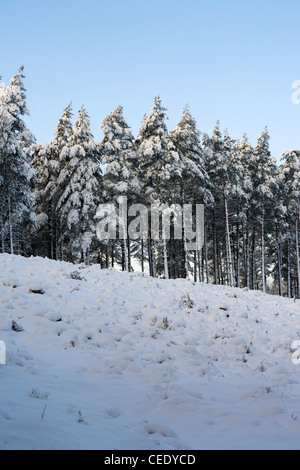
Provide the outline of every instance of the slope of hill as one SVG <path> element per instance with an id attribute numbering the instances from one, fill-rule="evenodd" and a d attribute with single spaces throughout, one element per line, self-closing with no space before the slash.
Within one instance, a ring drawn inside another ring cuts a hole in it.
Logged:
<path id="1" fill-rule="evenodd" d="M 0 255 L 0 339 L 6 343 L 6 365 L 0 365 L 0 449 L 194 449 L 300 449 L 300 365 L 293 364 L 291 344 L 300 338 L 300 303 L 258 292 L 201 284 L 183 280 L 158 280 L 139 273 L 129 274 L 111 270 L 100 270 L 98 266 L 87 267 L 37 258 L 26 259 L 18 256 Z"/>

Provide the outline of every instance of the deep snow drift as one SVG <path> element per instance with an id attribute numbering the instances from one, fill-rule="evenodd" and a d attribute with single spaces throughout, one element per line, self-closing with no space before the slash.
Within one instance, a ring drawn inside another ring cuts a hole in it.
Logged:
<path id="1" fill-rule="evenodd" d="M 115 270 L 100 270 L 98 266 L 86 267 L 36 258 L 26 259 L 18 256 L 0 255 L 0 340 L 5 341 L 7 349 L 7 365 L 0 365 L 0 449 L 155 449 L 300 449 L 300 365 L 293 364 L 291 344 L 300 338 L 300 302 L 260 293 L 196 283 L 183 280 L 158 280 L 139 273 L 133 274 L 121 273 Z"/>

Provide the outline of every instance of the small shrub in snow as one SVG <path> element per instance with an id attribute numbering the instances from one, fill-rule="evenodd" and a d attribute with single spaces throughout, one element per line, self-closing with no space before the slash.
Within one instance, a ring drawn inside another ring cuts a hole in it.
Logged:
<path id="1" fill-rule="evenodd" d="M 263 373 L 266 372 L 267 369 L 264 364 L 263 361 L 262 361 L 258 367 L 255 369 Z"/>
<path id="2" fill-rule="evenodd" d="M 81 275 L 78 271 L 73 271 L 69 273 L 68 273 L 66 277 L 69 279 L 84 281 L 85 281 L 87 280 L 83 277 Z"/>
<path id="3" fill-rule="evenodd" d="M 194 308 L 194 302 L 191 298 L 189 294 L 188 293 L 184 295 L 183 295 L 180 301 L 180 306 L 181 308 L 185 308 L 186 307 L 190 309 Z"/>
<path id="4" fill-rule="evenodd" d="M 19 325 L 18 324 L 15 320 L 12 320 L 12 324 L 11 329 L 16 332 L 20 332 L 24 331 L 22 327 Z"/>
<path id="5" fill-rule="evenodd" d="M 31 390 L 30 395 L 31 398 L 39 399 L 43 400 L 48 398 L 49 394 L 50 393 L 45 392 L 41 393 L 37 388 Z"/>
<path id="6" fill-rule="evenodd" d="M 44 289 L 40 288 L 42 289 L 31 289 L 30 288 L 29 293 L 43 295 L 45 293 Z"/>

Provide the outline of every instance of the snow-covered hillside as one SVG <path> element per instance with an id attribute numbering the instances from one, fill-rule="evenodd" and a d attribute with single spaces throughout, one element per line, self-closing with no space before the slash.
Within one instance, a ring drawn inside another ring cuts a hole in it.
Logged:
<path id="1" fill-rule="evenodd" d="M 85 267 L 42 259 L 0 255 L 0 339 L 7 344 L 7 365 L 0 365 L 0 449 L 179 449 L 300 448 L 300 365 L 293 365 L 291 343 L 300 338 L 300 303 L 256 292 L 199 284 L 183 280 L 170 281 L 154 279 L 140 273 L 131 274 L 110 270 L 100 270 L 99 266 Z"/>

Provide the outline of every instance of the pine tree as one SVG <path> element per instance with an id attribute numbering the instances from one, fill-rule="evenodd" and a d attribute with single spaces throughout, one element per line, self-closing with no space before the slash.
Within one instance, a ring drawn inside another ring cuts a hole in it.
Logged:
<path id="1" fill-rule="evenodd" d="M 149 207 L 152 204 L 159 208 L 165 204 L 175 204 L 182 201 L 177 196 L 180 195 L 181 180 L 183 172 L 183 163 L 181 154 L 176 148 L 169 135 L 165 121 L 167 117 L 165 113 L 166 109 L 162 106 L 160 98 L 156 97 L 149 116 L 145 116 L 141 129 L 137 138 L 140 166 L 140 180 L 143 187 L 144 201 Z M 150 274 L 156 278 L 157 273 L 157 264 L 155 244 L 149 230 L 148 243 L 148 250 Z M 174 270 L 174 277 L 177 277 L 175 273 L 178 271 L 178 276 L 182 277 L 186 277 L 185 266 L 185 261 L 181 249 L 180 264 L 178 270 L 176 266 L 177 262 L 174 256 L 175 253 L 171 253 L 169 257 L 169 266 Z M 163 257 L 166 258 L 166 240 L 163 232 L 164 249 L 164 253 Z M 169 268 L 166 270 L 167 263 L 165 258 L 165 276 L 169 278 Z"/>
<path id="2" fill-rule="evenodd" d="M 250 281 L 251 267 L 250 263 L 251 255 L 250 257 L 251 249 L 251 237 L 255 236 L 252 230 L 251 217 L 252 212 L 251 208 L 252 208 L 251 204 L 253 191 L 252 177 L 252 173 L 254 154 L 254 150 L 250 143 L 246 134 L 244 134 L 242 141 L 237 143 L 238 149 L 240 154 L 240 158 L 242 169 L 242 174 L 243 196 L 242 201 L 237 202 L 242 210 L 239 212 L 243 214 L 242 220 L 240 219 L 242 224 L 243 256 L 243 268 L 244 285 L 248 288 L 250 288 Z"/>
<path id="3" fill-rule="evenodd" d="M 102 164 L 107 165 L 105 173 L 104 184 L 105 197 L 109 200 L 116 199 L 125 194 L 128 198 L 131 194 L 138 193 L 139 189 L 138 175 L 136 170 L 138 163 L 138 158 L 134 142 L 134 138 L 130 129 L 123 116 L 123 107 L 118 106 L 112 113 L 103 120 L 102 127 L 104 134 L 104 138 L 102 144 Z"/>
<path id="4" fill-rule="evenodd" d="M 103 194 L 107 202 L 114 203 L 117 211 L 120 196 L 126 197 L 128 206 L 136 202 L 137 197 L 140 192 L 140 186 L 138 176 L 138 157 L 132 133 L 123 115 L 123 107 L 118 106 L 109 116 L 105 117 L 102 123 L 102 127 L 104 134 L 104 138 L 101 146 L 102 150 L 102 164 L 106 165 L 106 169 L 104 177 L 104 185 Z M 122 269 L 131 271 L 131 265 L 130 261 L 131 257 L 130 240 L 129 240 L 126 227 L 120 227 L 121 231 L 125 230 L 126 234 L 123 234 L 122 253 Z M 115 244 L 113 241 L 112 247 L 113 253 L 115 248 Z"/>
<path id="5" fill-rule="evenodd" d="M 268 225 L 271 221 L 268 217 L 268 213 L 270 213 L 270 206 L 273 202 L 274 196 L 274 191 L 278 189 L 276 178 L 277 171 L 275 159 L 271 155 L 269 148 L 269 141 L 270 137 L 267 127 L 266 127 L 258 140 L 257 146 L 254 151 L 253 170 L 253 198 L 256 209 L 256 217 L 257 225 L 260 226 L 261 244 L 261 281 L 262 291 L 266 293 L 266 234 L 268 229 Z"/>
<path id="6" fill-rule="evenodd" d="M 191 114 L 188 104 L 184 109 L 181 120 L 176 127 L 170 134 L 170 136 L 175 146 L 181 153 L 183 162 L 182 181 L 182 202 L 194 204 L 207 204 L 213 202 L 213 197 L 211 191 L 212 188 L 205 168 L 203 152 L 201 144 L 201 136 L 197 126 L 196 121 Z M 197 280 L 197 264 L 198 266 L 200 283 L 204 280 L 202 256 L 202 248 L 199 248 L 194 255 L 194 279 Z"/>
<path id="7" fill-rule="evenodd" d="M 165 113 L 166 109 L 162 106 L 160 98 L 156 96 L 150 115 L 145 118 L 137 139 L 140 156 L 141 173 L 145 184 L 145 192 L 149 201 L 156 201 L 161 197 L 164 199 L 171 199 L 170 194 L 175 198 L 176 190 L 174 186 L 174 178 L 181 179 L 183 172 L 183 164 L 181 156 L 172 141 L 168 133 L 165 121 L 167 117 Z"/>
<path id="8" fill-rule="evenodd" d="M 13 254 L 15 250 L 19 253 L 23 252 L 27 253 L 30 248 L 30 232 L 34 223 L 34 215 L 32 211 L 33 201 L 33 196 L 31 188 L 31 183 L 34 173 L 28 157 L 25 152 L 25 148 L 30 146 L 34 141 L 34 137 L 27 128 L 23 118 L 24 115 L 30 115 L 26 105 L 26 99 L 25 90 L 23 82 L 24 76 L 24 67 L 21 67 L 17 75 L 11 79 L 10 84 L 6 87 L 1 89 L 0 104 L 0 169 L 1 237 L 2 251 L 6 251 L 6 242 L 8 241 L 9 250 Z"/>
<path id="9" fill-rule="evenodd" d="M 288 226 L 287 235 L 287 252 L 286 259 L 287 281 L 287 293 L 290 298 L 292 294 L 292 272 L 294 267 L 295 272 L 296 284 L 294 291 L 296 296 L 300 299 L 300 270 L 299 247 L 300 213 L 300 151 L 289 151 L 282 155 L 279 179 L 283 187 L 283 191 L 285 203 L 287 209 L 286 214 L 286 221 Z"/>
<path id="10" fill-rule="evenodd" d="M 37 216 L 38 229 L 36 243 L 38 254 L 47 256 L 53 259 L 59 259 L 59 252 L 58 241 L 60 228 L 57 213 L 57 204 L 60 197 L 60 187 L 57 183 L 59 175 L 66 163 L 64 160 L 60 160 L 60 155 L 64 147 L 68 142 L 72 132 L 72 125 L 71 121 L 72 115 L 72 102 L 65 109 L 55 132 L 55 137 L 50 143 L 31 146 L 32 162 L 36 174 L 35 185 L 35 196 L 36 200 L 35 209 Z"/>
<path id="11" fill-rule="evenodd" d="M 228 178 L 230 188 L 228 198 L 228 209 L 230 214 L 232 249 L 232 255 L 234 263 L 235 283 L 236 287 L 241 287 L 241 283 L 243 282 L 242 275 L 246 270 L 246 261 L 243 255 L 245 252 L 245 227 L 247 223 L 247 210 L 252 192 L 252 185 L 250 173 L 248 166 L 245 161 L 245 154 L 243 151 L 251 151 L 248 147 L 249 144 L 245 135 L 242 144 L 238 141 L 232 140 L 227 133 L 224 138 L 224 142 L 227 147 L 228 157 Z M 241 268 L 244 260 L 244 270 Z"/>
<path id="12" fill-rule="evenodd" d="M 205 157 L 206 169 L 213 187 L 214 204 L 209 206 L 208 209 L 212 223 L 211 229 L 208 234 L 212 242 L 212 252 L 214 275 L 214 282 L 217 284 L 226 282 L 231 286 L 240 285 L 240 228 L 244 219 L 244 215 L 240 208 L 247 198 L 243 184 L 244 168 L 243 170 L 242 155 L 238 143 L 231 138 L 226 130 L 223 138 L 220 129 L 220 123 L 218 121 L 211 137 L 204 135 Z"/>
<path id="13" fill-rule="evenodd" d="M 60 160 L 66 163 L 61 170 L 58 179 L 59 190 L 62 193 L 57 205 L 57 209 L 61 224 L 60 241 L 63 247 L 67 252 L 67 257 L 73 260 L 81 260 L 85 262 L 89 262 L 91 249 L 96 237 L 95 217 L 98 205 L 101 199 L 102 189 L 102 172 L 97 159 L 97 148 L 90 130 L 90 121 L 88 115 L 83 106 L 79 111 L 78 116 L 68 143 L 64 147 L 60 155 Z"/>
<path id="14" fill-rule="evenodd" d="M 269 244 L 270 248 L 269 261 L 270 265 L 274 267 L 270 269 L 273 279 L 273 285 L 275 289 L 277 285 L 278 295 L 283 296 L 284 255 L 283 253 L 288 231 L 287 214 L 285 187 L 281 178 L 278 168 L 276 168 L 276 185 L 273 190 L 273 201 L 268 210 L 268 218 L 271 222 L 269 230 Z"/>

